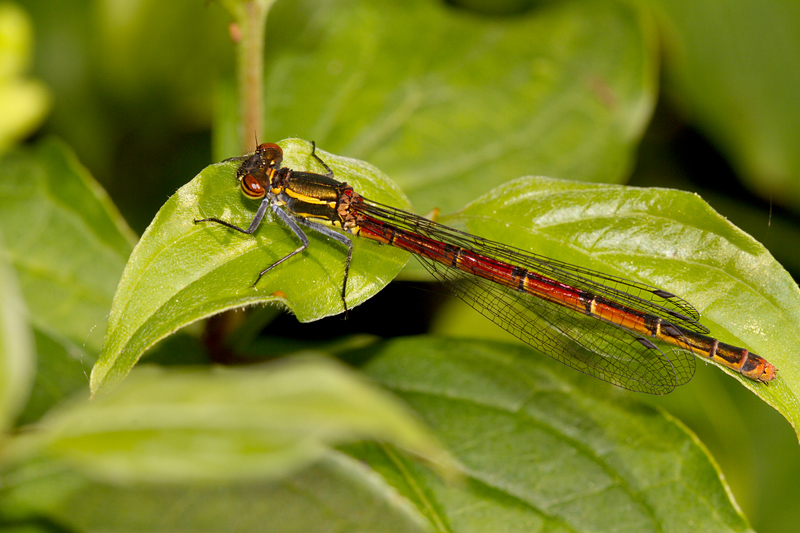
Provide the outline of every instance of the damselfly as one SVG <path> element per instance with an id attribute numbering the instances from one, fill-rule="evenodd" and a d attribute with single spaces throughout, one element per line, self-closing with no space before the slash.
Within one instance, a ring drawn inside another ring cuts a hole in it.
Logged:
<path id="1" fill-rule="evenodd" d="M 282 166 L 283 152 L 277 144 L 264 143 L 243 160 L 236 173 L 243 194 L 261 202 L 254 218 L 246 229 L 214 217 L 194 221 L 216 223 L 246 234 L 254 234 L 269 208 L 293 231 L 302 245 L 260 272 L 254 285 L 272 269 L 304 251 L 310 243 L 301 226 L 320 232 L 347 247 L 341 295 L 347 313 L 345 298 L 353 248 L 346 232 L 414 253 L 429 272 L 473 308 L 521 340 L 570 367 L 627 389 L 662 395 L 691 380 L 695 367 L 694 353 L 736 371 L 755 381 L 767 383 L 775 378 L 776 368 L 758 355 L 707 336 L 708 329 L 699 322 L 699 313 L 691 304 L 673 294 L 648 285 L 565 263 L 454 229 L 416 215 L 364 198 L 346 183 L 335 180 L 332 169 L 318 156 L 312 143 L 312 156 L 325 168 L 326 174 L 298 171 Z"/>

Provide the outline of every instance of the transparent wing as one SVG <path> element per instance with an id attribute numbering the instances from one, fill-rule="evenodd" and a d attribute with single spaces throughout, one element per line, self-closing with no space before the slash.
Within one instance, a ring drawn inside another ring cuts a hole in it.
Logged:
<path id="1" fill-rule="evenodd" d="M 695 359 L 691 352 L 677 348 L 655 338 L 645 337 L 617 325 L 472 275 L 421 256 L 416 256 L 430 273 L 445 284 L 454 294 L 485 316 L 523 341 L 553 358 L 577 370 L 629 390 L 654 394 L 665 394 L 692 379 L 695 368 Z"/>
<path id="2" fill-rule="evenodd" d="M 664 394 L 689 381 L 694 374 L 695 362 L 693 354 L 653 337 L 643 335 L 613 323 L 489 280 L 450 265 L 443 249 L 441 257 L 416 256 L 433 276 L 444 283 L 454 294 L 488 318 L 528 344 L 572 368 L 630 390 L 655 394 Z M 543 275 L 557 282 L 621 304 L 632 310 L 661 318 L 665 323 L 677 325 L 701 333 L 708 332 L 698 321 L 699 314 L 689 303 L 669 293 L 647 285 L 561 262 L 465 233 L 400 210 L 365 200 L 357 209 L 393 227 L 427 237 L 433 240 L 473 251 L 478 254 Z"/>

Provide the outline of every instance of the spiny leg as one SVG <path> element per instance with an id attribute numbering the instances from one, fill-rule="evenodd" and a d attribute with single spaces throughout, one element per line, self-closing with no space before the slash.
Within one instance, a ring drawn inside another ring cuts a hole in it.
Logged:
<path id="1" fill-rule="evenodd" d="M 325 175 L 332 178 L 335 176 L 331 168 L 316 154 L 315 147 L 315 143 L 316 142 L 312 141 L 312 151 L 311 155 L 325 168 L 327 172 Z"/>
<path id="2" fill-rule="evenodd" d="M 258 277 L 253 285 L 254 288 L 262 277 L 271 270 L 292 257 L 304 251 L 309 245 L 309 240 L 307 236 L 300 227 L 299 223 L 345 245 L 348 250 L 346 258 L 344 278 L 341 293 L 345 316 L 347 317 L 348 309 L 345 297 L 348 277 L 353 253 L 353 244 L 347 237 L 324 225 L 320 224 L 300 218 L 294 218 L 283 210 L 278 205 L 273 205 L 273 209 L 276 213 L 300 240 L 302 244 L 295 250 L 288 254 L 260 272 Z"/>
<path id="3" fill-rule="evenodd" d="M 302 245 L 260 272 L 252 287 L 255 288 L 257 284 L 264 275 L 277 266 L 294 256 L 304 251 L 309 245 L 309 240 L 307 236 L 298 225 L 296 221 L 290 215 L 285 212 L 277 205 L 273 204 L 273 210 L 284 222 L 301 241 Z"/>
<path id="4" fill-rule="evenodd" d="M 353 251 L 353 246 L 351 241 L 343 235 L 325 226 L 309 221 L 305 221 L 301 220 L 301 223 L 327 236 L 344 244 L 348 247 L 348 253 L 346 261 L 343 285 L 342 288 L 342 299 L 344 306 L 345 315 L 347 315 L 348 310 L 345 298 L 346 288 Z M 334 174 L 333 170 L 316 154 L 316 146 L 314 141 L 312 141 L 312 151 L 311 155 L 326 169 L 326 176 L 333 178 Z"/>
<path id="5" fill-rule="evenodd" d="M 309 245 L 309 241 L 307 237 L 294 220 L 277 205 L 271 203 L 271 199 L 265 198 L 261 203 L 257 212 L 247 229 L 242 228 L 226 221 L 216 218 L 195 219 L 193 223 L 209 222 L 213 222 L 245 234 L 253 234 L 260 224 L 264 217 L 267 208 L 271 205 L 274 211 L 295 234 L 301 240 L 302 245 L 292 252 L 277 261 L 265 269 L 261 271 L 253 286 L 254 288 L 262 277 L 273 268 L 306 249 Z"/>
<path id="6" fill-rule="evenodd" d="M 305 226 L 345 245 L 348 250 L 346 258 L 344 276 L 342 287 L 341 296 L 344 308 L 345 318 L 347 318 L 348 310 L 347 304 L 345 299 L 347 283 L 349 277 L 349 273 L 353 252 L 353 245 L 351 240 L 344 235 L 327 226 L 311 221 L 300 219 L 298 221 Z"/>
<path id="7" fill-rule="evenodd" d="M 255 215 L 248 228 L 244 229 L 226 221 L 216 218 L 194 219 L 194 223 L 197 224 L 203 222 L 213 222 L 246 234 L 253 234 L 262 221 L 265 214 L 266 210 L 270 203 L 270 200 L 265 198 L 261 203 Z"/>

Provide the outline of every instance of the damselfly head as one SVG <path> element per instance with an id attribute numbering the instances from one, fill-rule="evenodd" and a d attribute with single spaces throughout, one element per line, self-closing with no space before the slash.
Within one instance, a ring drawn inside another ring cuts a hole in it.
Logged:
<path id="1" fill-rule="evenodd" d="M 257 176 L 270 174 L 270 170 L 275 170 L 279 169 L 282 162 L 282 150 L 277 144 L 271 143 L 263 143 L 257 147 L 256 151 L 244 160 L 237 170 L 236 175 L 239 180 L 248 175 L 252 175 Z"/>
<path id="2" fill-rule="evenodd" d="M 283 155 L 282 150 L 276 143 L 264 143 L 259 145 L 254 153 L 248 157 L 239 167 L 236 172 L 243 194 L 252 199 L 259 199 L 264 197 L 274 174 L 280 167 Z"/>

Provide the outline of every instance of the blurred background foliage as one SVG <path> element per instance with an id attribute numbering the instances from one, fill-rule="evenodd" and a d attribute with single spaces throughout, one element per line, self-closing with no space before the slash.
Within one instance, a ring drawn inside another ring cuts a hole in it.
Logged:
<path id="1" fill-rule="evenodd" d="M 33 55 L 33 29 L 29 16 L 16 4 L 5 3 L 0 5 L 0 116 L 4 117 L 0 123 L 0 154 L 18 139 L 31 133 L 44 120 L 50 107 L 50 93 L 42 82 L 27 77 Z"/>
<path id="2" fill-rule="evenodd" d="M 228 14 L 216 1 L 96 0 L 26 0 L 0 4 L 0 151 L 18 142 L 54 134 L 67 141 L 94 177 L 100 181 L 135 232 L 141 234 L 159 208 L 174 191 L 221 154 L 212 154 L 212 129 L 217 137 L 230 126 L 218 118 L 230 110 L 230 90 L 235 73 Z M 648 110 L 641 123 L 648 124 L 630 164 L 619 163 L 617 181 L 634 185 L 671 187 L 697 192 L 717 210 L 765 245 L 796 279 L 800 279 L 800 150 L 800 4 L 793 0 L 704 0 L 631 0 L 642 15 L 658 58 L 658 99 L 651 117 Z M 793 531 L 800 490 L 800 462 L 795 435 L 779 415 L 717 370 L 699 364 L 698 375 L 690 385 L 664 399 L 646 399 L 667 408 L 696 432 L 720 465 L 738 501 L 757 531 Z M 560 2 L 556 0 L 452 0 L 452 8 L 498 20 L 513 19 Z M 315 134 L 285 115 L 276 134 L 313 139 Z M 268 26 L 268 43 L 293 38 L 293 25 Z M 332 3 L 305 0 L 302 8 L 319 18 Z M 276 3 L 275 10 L 288 9 L 285 1 Z M 529 168 L 527 174 L 546 173 L 538 168 Z M 381 309 L 397 308 L 383 300 Z M 237 155 L 229 142 L 227 155 Z M 414 38 L 415 28 L 403 28 Z M 357 26 L 340 31 L 360 32 Z M 409 166 L 425 163 L 411 159 Z"/>

